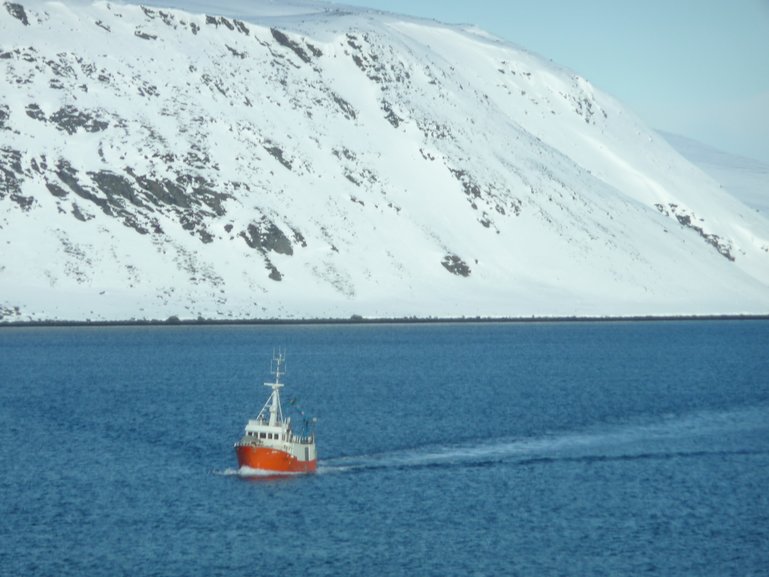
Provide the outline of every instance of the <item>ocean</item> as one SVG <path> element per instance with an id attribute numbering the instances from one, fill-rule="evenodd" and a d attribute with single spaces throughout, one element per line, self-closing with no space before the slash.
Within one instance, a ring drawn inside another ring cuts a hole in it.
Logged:
<path id="1" fill-rule="evenodd" d="M 419 575 L 423 576 L 562 575 L 769 576 L 769 320 L 716 321 L 554 322 L 507 323 L 1 328 L 0 346 L 0 575 L 15 576 Z M 316 419 L 319 467 L 316 475 L 275 477 L 240 474 L 232 445 L 267 399 L 271 356 L 278 347 L 287 353 L 284 396 Z"/>

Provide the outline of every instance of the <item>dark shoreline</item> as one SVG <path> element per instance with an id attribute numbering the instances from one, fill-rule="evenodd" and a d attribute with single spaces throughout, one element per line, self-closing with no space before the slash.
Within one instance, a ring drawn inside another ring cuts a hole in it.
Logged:
<path id="1" fill-rule="evenodd" d="M 769 314 L 745 314 L 743 315 L 661 315 L 605 317 L 459 317 L 408 317 L 386 318 L 364 318 L 355 316 L 350 318 L 267 319 L 181 319 L 174 317 L 164 320 L 71 321 L 53 321 L 49 320 L 0 322 L 0 328 L 78 327 L 183 326 L 244 326 L 337 325 L 368 325 L 477 323 L 481 324 L 522 323 L 607 322 L 697 321 L 740 320 L 769 320 Z"/>

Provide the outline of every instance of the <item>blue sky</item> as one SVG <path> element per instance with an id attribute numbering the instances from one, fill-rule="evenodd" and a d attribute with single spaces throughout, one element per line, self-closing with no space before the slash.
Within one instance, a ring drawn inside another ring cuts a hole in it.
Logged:
<path id="1" fill-rule="evenodd" d="M 608 0 L 346 0 L 346 4 L 429 18 L 450 23 L 470 23 L 570 68 L 627 105 L 651 127 L 684 135 L 728 152 L 769 162 L 769 0 L 647 0 L 635 2 Z"/>

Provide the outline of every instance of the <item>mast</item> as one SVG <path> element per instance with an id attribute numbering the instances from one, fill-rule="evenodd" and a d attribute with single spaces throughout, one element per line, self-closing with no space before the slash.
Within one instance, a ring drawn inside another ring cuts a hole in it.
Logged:
<path id="1" fill-rule="evenodd" d="M 270 383 L 264 383 L 264 385 L 272 389 L 272 394 L 267 404 L 269 404 L 269 426 L 275 426 L 283 422 L 282 410 L 280 400 L 280 389 L 283 385 L 280 381 L 281 374 L 285 374 L 285 370 L 281 371 L 281 367 L 285 367 L 285 352 L 279 351 L 273 355 L 273 362 L 275 367 L 272 372 L 275 376 L 274 382 Z"/>

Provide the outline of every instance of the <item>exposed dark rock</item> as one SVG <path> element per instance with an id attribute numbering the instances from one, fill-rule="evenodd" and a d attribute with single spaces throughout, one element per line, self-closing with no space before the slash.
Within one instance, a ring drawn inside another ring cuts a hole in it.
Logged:
<path id="1" fill-rule="evenodd" d="M 133 229 L 140 234 L 145 235 L 151 232 L 142 224 L 141 224 L 136 215 L 128 213 L 123 216 L 123 224 L 128 227 Z"/>
<path id="2" fill-rule="evenodd" d="M 403 118 L 399 117 L 392 109 L 391 105 L 386 101 L 383 100 L 381 103 L 381 108 L 385 113 L 385 117 L 388 122 L 394 127 L 398 127 L 403 120 Z"/>
<path id="3" fill-rule="evenodd" d="M 50 193 L 54 196 L 60 198 L 65 198 L 69 193 L 61 187 L 57 183 L 46 182 L 46 186 Z"/>
<path id="4" fill-rule="evenodd" d="M 95 204 L 107 215 L 120 217 L 124 225 L 129 227 L 142 234 L 148 234 L 148 230 L 140 221 L 138 214 L 126 209 L 124 199 L 139 207 L 144 206 L 139 199 L 126 177 L 105 171 L 88 173 L 106 198 L 100 197 L 85 186 L 81 184 L 78 178 L 78 171 L 71 166 L 66 160 L 60 159 L 57 164 L 57 176 L 74 192 L 79 196 Z"/>
<path id="5" fill-rule="evenodd" d="M 184 229 L 195 235 L 205 244 L 212 242 L 214 237 L 210 234 L 206 228 L 201 214 L 193 212 L 185 212 L 180 217 L 180 223 Z"/>
<path id="6" fill-rule="evenodd" d="M 207 168 L 210 162 L 210 157 L 206 151 L 200 149 L 199 145 L 193 144 L 189 152 L 185 155 L 184 160 L 185 164 L 195 168 L 203 169 Z"/>
<path id="7" fill-rule="evenodd" d="M 274 265 L 270 264 L 268 268 L 269 268 L 270 271 L 269 278 L 273 280 L 278 282 L 282 280 L 282 275 L 280 272 Z"/>
<path id="8" fill-rule="evenodd" d="M 35 202 L 35 200 L 33 197 L 25 196 L 18 194 L 11 194 L 10 199 L 16 203 L 23 211 L 27 212 Z"/>
<path id="9" fill-rule="evenodd" d="M 344 146 L 343 148 L 339 149 L 333 149 L 332 152 L 336 157 L 340 159 L 343 157 L 349 160 L 353 161 L 357 158 L 354 152 Z"/>
<path id="10" fill-rule="evenodd" d="M 102 22 L 101 20 L 98 20 L 94 23 L 98 26 L 108 32 L 111 32 L 111 28 L 107 25 Z"/>
<path id="11" fill-rule="evenodd" d="M 293 255 L 293 249 L 290 241 L 280 228 L 266 218 L 264 218 L 258 223 L 253 223 L 248 226 L 246 231 L 242 231 L 240 235 L 250 247 L 261 251 L 262 252 L 273 251 L 280 254 Z"/>
<path id="12" fill-rule="evenodd" d="M 264 149 L 269 153 L 285 167 L 290 170 L 292 170 L 292 162 L 288 159 L 284 157 L 284 153 L 282 149 L 278 146 L 269 141 L 264 144 Z"/>
<path id="13" fill-rule="evenodd" d="M 6 122 L 10 116 L 10 111 L 8 106 L 4 104 L 0 104 L 0 130 L 7 129 Z"/>
<path id="14" fill-rule="evenodd" d="M 21 164 L 21 152 L 15 149 L 8 147 L 2 147 L 0 150 L 0 167 L 6 167 L 18 174 L 21 175 L 23 172 Z"/>
<path id="15" fill-rule="evenodd" d="M 175 23 L 173 15 L 169 13 L 162 11 L 158 11 L 158 15 L 159 15 L 161 19 L 167 26 L 176 28 L 175 27 Z"/>
<path id="16" fill-rule="evenodd" d="M 19 20 L 27 27 L 29 23 L 24 7 L 20 4 L 8 2 L 5 2 L 4 5 L 10 15 Z"/>
<path id="17" fill-rule="evenodd" d="M 357 54 L 352 54 L 352 58 L 354 62 L 361 70 L 365 72 L 366 70 L 366 66 L 364 63 L 362 58 Z"/>
<path id="18" fill-rule="evenodd" d="M 348 33 L 347 36 L 347 44 L 352 48 L 355 50 L 359 51 L 362 49 L 362 45 L 358 43 L 358 37 L 353 34 Z"/>
<path id="19" fill-rule="evenodd" d="M 167 179 L 158 180 L 154 180 L 142 175 L 135 175 L 129 168 L 127 171 L 136 181 L 139 186 L 151 196 L 150 200 L 154 200 L 153 204 L 158 206 L 169 205 L 185 208 L 189 208 L 192 206 L 189 198 L 183 186 Z"/>
<path id="20" fill-rule="evenodd" d="M 101 198 L 95 195 L 80 184 L 78 177 L 78 171 L 73 167 L 64 159 L 58 159 L 56 174 L 63 183 L 69 187 L 71 191 L 83 198 L 92 202 L 101 208 L 103 212 L 109 216 L 115 216 L 107 199 Z M 51 190 L 50 186 L 47 187 Z"/>
<path id="21" fill-rule="evenodd" d="M 283 33 L 275 28 L 271 28 L 271 32 L 274 39 L 281 45 L 293 51 L 303 62 L 308 63 L 312 60 L 303 47 L 296 42 L 290 39 Z"/>
<path id="22" fill-rule="evenodd" d="M 7 194 L 20 196 L 21 192 L 21 180 L 19 177 L 23 175 L 21 164 L 21 153 L 14 149 L 4 147 L 0 149 L 0 199 L 4 198 Z"/>
<path id="23" fill-rule="evenodd" d="M 225 44 L 225 47 L 228 49 L 230 53 L 239 58 L 244 59 L 248 56 L 246 52 L 241 52 Z"/>
<path id="24" fill-rule="evenodd" d="M 308 42 L 306 42 L 306 46 L 315 57 L 321 57 L 323 54 L 321 50 L 312 44 Z"/>
<path id="25" fill-rule="evenodd" d="M 348 119 L 353 119 L 357 118 L 357 113 L 353 106 L 345 100 L 336 94 L 332 92 L 332 97 L 334 101 Z"/>
<path id="26" fill-rule="evenodd" d="M 143 32 L 138 29 L 134 31 L 134 35 L 139 38 L 146 40 L 156 40 L 157 36 Z"/>
<path id="27" fill-rule="evenodd" d="M 83 222 L 93 219 L 93 216 L 84 214 L 76 203 L 73 203 L 72 208 L 72 213 L 75 218 Z"/>
<path id="28" fill-rule="evenodd" d="M 355 52 L 350 55 L 356 66 L 372 81 L 382 85 L 383 90 L 390 90 L 394 85 L 407 82 L 410 78 L 410 74 L 403 63 L 390 61 L 386 58 L 372 50 L 371 41 L 367 34 L 363 35 L 362 44 L 356 35 L 347 34 L 347 43 Z M 369 52 L 363 52 L 364 44 L 369 44 Z"/>
<path id="29" fill-rule="evenodd" d="M 104 193 L 113 205 L 117 203 L 113 202 L 116 196 L 127 200 L 132 204 L 139 207 L 145 206 L 138 196 L 136 191 L 129 180 L 123 176 L 109 171 L 104 170 L 97 172 L 89 172 L 87 173 L 95 183 L 99 189 Z"/>
<path id="30" fill-rule="evenodd" d="M 452 132 L 449 126 L 431 119 L 422 118 L 417 121 L 417 125 L 421 132 L 431 139 L 439 140 L 450 139 L 454 138 Z M 427 159 L 434 160 L 434 158 L 425 158 Z"/>
<path id="31" fill-rule="evenodd" d="M 188 194 L 191 199 L 191 202 L 204 204 L 208 207 L 218 216 L 224 215 L 226 211 L 222 203 L 232 197 L 228 194 L 218 192 L 212 189 L 213 185 L 203 177 L 186 174 L 177 175 L 176 183 L 184 189 L 184 194 Z M 165 185 L 170 187 L 170 183 Z M 187 193 L 188 189 L 191 192 Z M 167 183 L 170 181 L 163 181 Z"/>
<path id="32" fill-rule="evenodd" d="M 80 127 L 88 132 L 96 132 L 104 130 L 110 126 L 108 122 L 99 119 L 92 114 L 82 111 L 71 105 L 66 105 L 51 115 L 49 120 L 57 125 L 62 130 L 70 134 L 74 134 Z"/>
<path id="33" fill-rule="evenodd" d="M 452 254 L 447 254 L 440 263 L 450 272 L 458 276 L 467 277 L 471 274 L 471 270 L 469 267 L 459 256 Z"/>
<path id="34" fill-rule="evenodd" d="M 223 25 L 230 30 L 235 30 L 235 26 L 227 19 L 223 17 L 217 17 L 206 15 L 206 24 L 211 25 L 218 27 L 219 25 Z"/>
<path id="35" fill-rule="evenodd" d="M 472 207 L 477 209 L 477 205 L 474 200 L 482 197 L 481 187 L 476 183 L 472 176 L 464 170 L 448 168 L 452 174 L 462 185 L 465 194 L 471 202 Z"/>
<path id="36" fill-rule="evenodd" d="M 197 225 L 197 221 L 191 218 L 186 214 L 182 214 L 180 220 L 183 229 L 189 231 L 193 231 Z"/>
<path id="37" fill-rule="evenodd" d="M 152 232 L 156 234 L 161 235 L 165 233 L 157 220 L 158 219 L 153 218 L 149 220 L 152 227 Z"/>
<path id="38" fill-rule="evenodd" d="M 44 174 L 44 172 L 48 170 L 48 166 L 46 160 L 45 155 L 40 156 L 40 162 L 38 163 L 37 159 L 33 158 L 30 161 L 30 165 L 32 169 L 36 172 L 40 174 Z"/>
<path id="39" fill-rule="evenodd" d="M 57 77 L 75 79 L 77 75 L 76 71 L 71 65 L 66 57 L 65 53 L 58 54 L 59 60 L 48 59 L 45 63 L 50 69 L 52 74 Z"/>
<path id="40" fill-rule="evenodd" d="M 715 234 L 705 232 L 703 228 L 695 223 L 694 215 L 686 214 L 674 203 L 670 203 L 667 208 L 662 203 L 655 203 L 655 208 L 664 215 L 669 217 L 673 216 L 678 222 L 681 225 L 692 230 L 702 237 L 706 242 L 712 246 L 723 256 L 731 261 L 735 261 L 735 258 L 731 251 L 731 244 L 728 240 L 724 240 L 719 236 Z"/>
<path id="41" fill-rule="evenodd" d="M 39 105 L 33 103 L 28 105 L 27 105 L 25 110 L 27 115 L 31 118 L 41 121 L 45 122 L 46 118 L 44 112 L 40 109 Z"/>
<path id="42" fill-rule="evenodd" d="M 235 19 L 233 23 L 236 29 L 240 32 L 246 35 L 247 35 L 251 34 L 248 28 L 245 23 L 239 20 Z"/>
<path id="43" fill-rule="evenodd" d="M 306 247 L 307 245 L 306 241 L 303 235 L 297 230 L 292 228 L 294 242 L 299 243 L 302 247 Z"/>
<path id="44" fill-rule="evenodd" d="M 0 320 L 7 318 L 17 317 L 17 318 L 21 316 L 21 312 L 19 307 L 17 306 L 12 307 L 4 305 L 0 305 Z"/>
<path id="45" fill-rule="evenodd" d="M 158 96 L 158 91 L 157 86 L 153 85 L 149 83 L 145 82 L 137 87 L 137 91 L 140 96 Z"/>
<path id="46" fill-rule="evenodd" d="M 59 177 L 71 188 L 76 187 L 77 194 L 100 206 L 105 213 L 112 214 L 123 218 L 125 223 L 143 234 L 149 232 L 146 226 L 139 224 L 142 220 L 146 220 L 153 207 L 168 215 L 176 217 L 182 228 L 206 243 L 212 242 L 215 237 L 206 229 L 205 218 L 214 214 L 221 216 L 225 213 L 223 202 L 231 196 L 211 190 L 205 178 L 180 174 L 175 182 L 166 178 L 154 179 L 145 175 L 137 175 L 130 167 L 125 170 L 133 180 L 123 175 L 107 171 L 89 172 L 89 176 L 106 198 L 96 196 L 78 182 L 75 170 L 67 165 L 60 168 Z M 150 219 L 150 225 L 154 233 L 162 235 L 163 231 L 156 219 Z M 54 194 L 67 193 L 59 187 L 49 184 L 49 190 Z M 138 213 L 127 209 L 124 200 L 141 209 Z"/>
<path id="47" fill-rule="evenodd" d="M 731 261 L 735 261 L 735 257 L 731 252 L 731 245 L 727 241 L 723 241 L 718 235 L 705 233 L 703 229 L 699 227 L 694 226 L 690 227 L 695 230 L 706 242 L 712 246 L 724 257 Z"/>
<path id="48" fill-rule="evenodd" d="M 515 216 L 519 216 L 521 214 L 523 205 L 520 199 L 510 197 L 508 200 L 508 208 L 512 210 Z M 504 207 L 500 205 L 495 205 L 495 210 L 501 214 L 506 214 Z"/>

